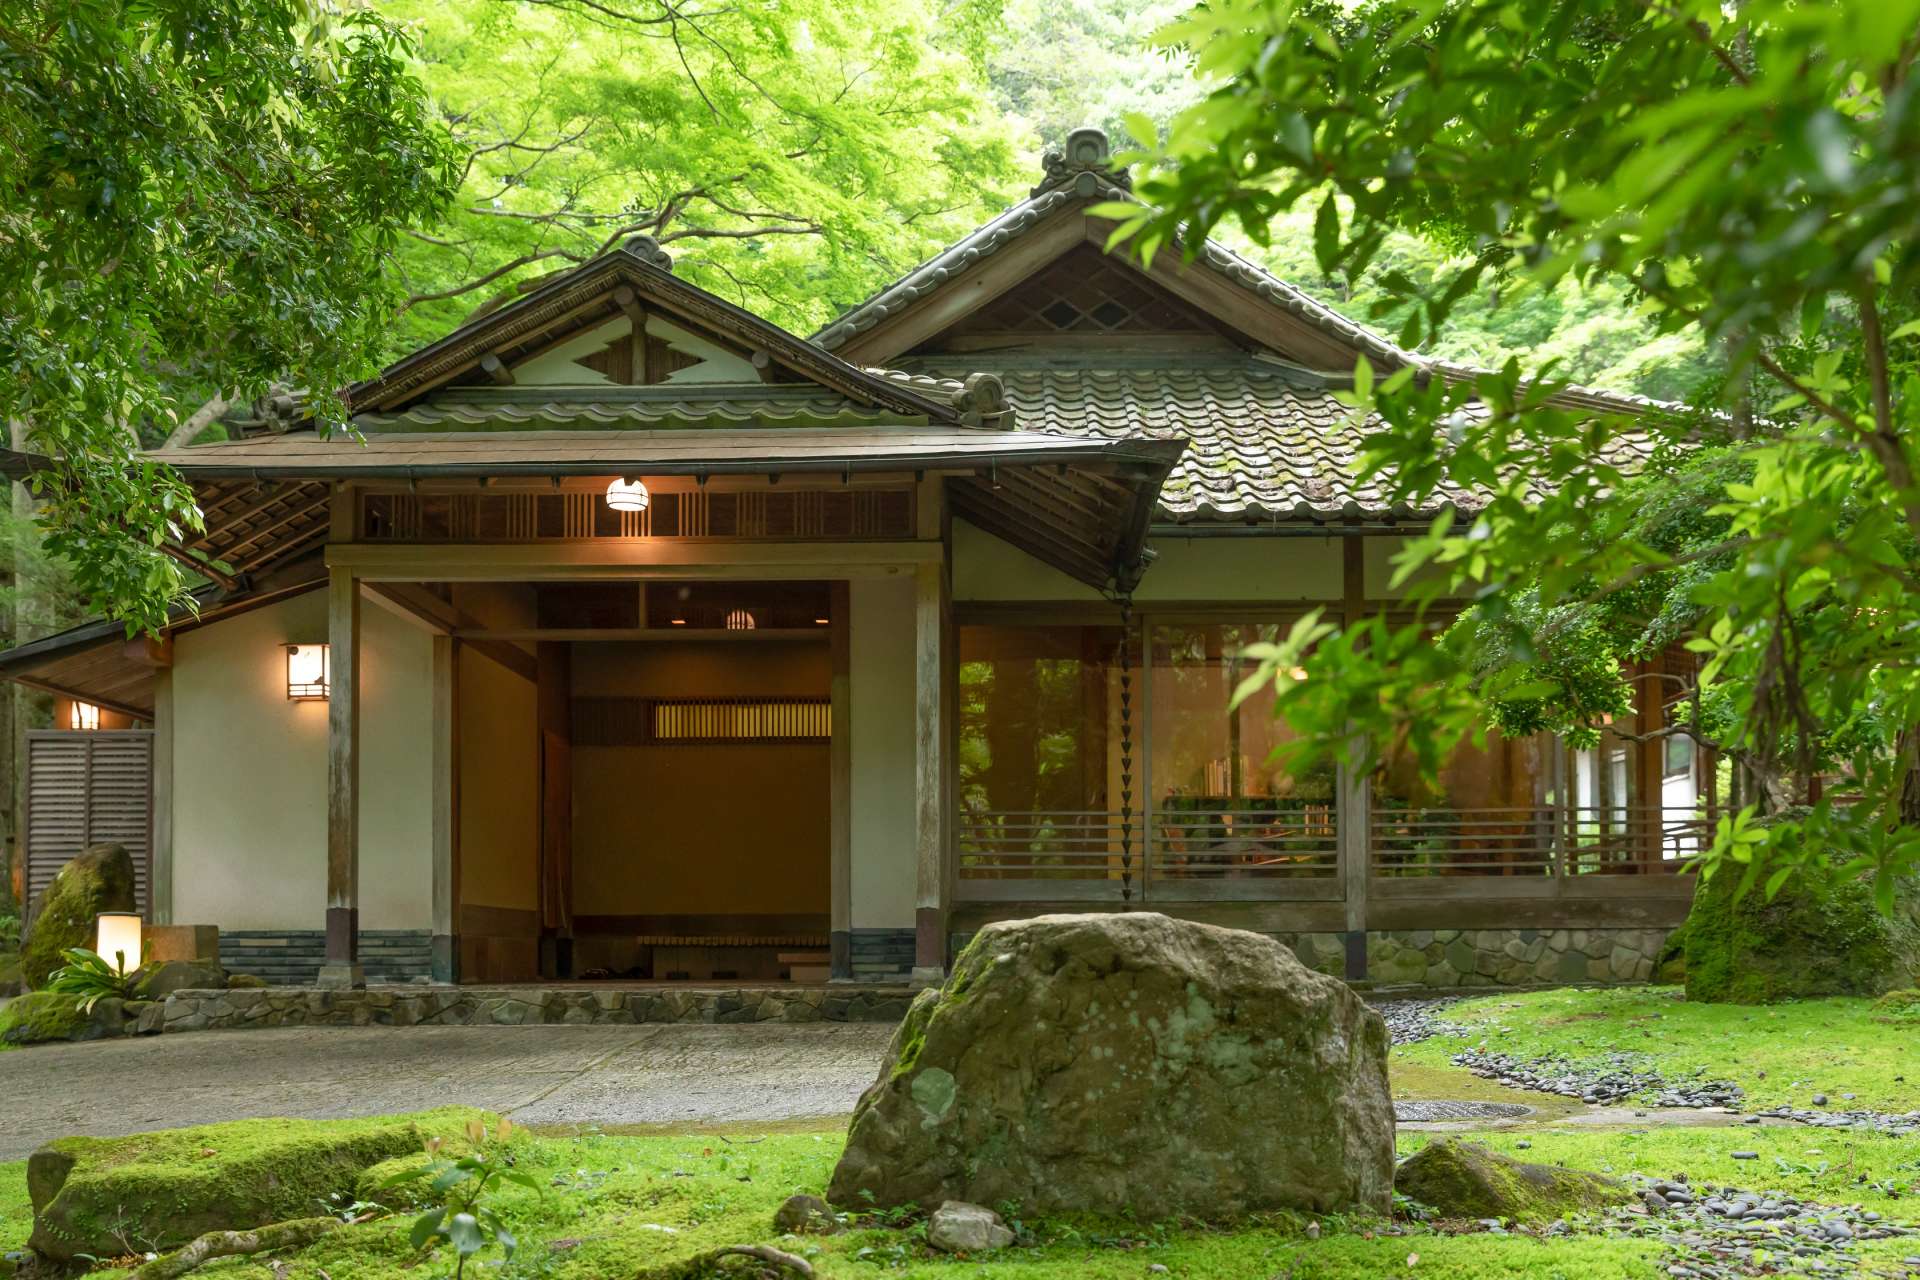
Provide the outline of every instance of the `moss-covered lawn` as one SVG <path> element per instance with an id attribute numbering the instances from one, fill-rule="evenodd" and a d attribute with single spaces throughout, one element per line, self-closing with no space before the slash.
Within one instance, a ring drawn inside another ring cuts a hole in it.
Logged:
<path id="1" fill-rule="evenodd" d="M 823 1189 L 842 1141 L 839 1131 L 763 1133 L 739 1129 L 673 1136 L 523 1135 L 513 1141 L 519 1167 L 536 1173 L 546 1189 L 538 1195 L 514 1188 L 497 1199 L 524 1246 L 512 1264 L 469 1274 L 614 1280 L 651 1273 L 719 1244 L 777 1241 L 769 1224 L 774 1208 L 790 1193 Z M 1175 1276 L 1311 1280 L 1407 1277 L 1611 1280 L 1663 1274 L 1663 1252 L 1648 1242 L 1582 1236 L 1545 1240 L 1522 1236 L 1448 1235 L 1415 1226 L 1384 1234 L 1378 1225 L 1326 1223 L 1322 1239 L 1309 1240 L 1298 1221 L 1276 1220 L 1232 1233 L 1152 1225 L 1032 1223 L 1035 1242 L 984 1263 L 930 1255 L 919 1227 L 873 1228 L 786 1247 L 807 1254 L 823 1277 L 1002 1277 L 1026 1280 L 1143 1280 L 1156 1262 Z M 1899 1219 L 1920 1216 L 1920 1143 L 1792 1129 L 1581 1130 L 1543 1126 L 1488 1135 L 1491 1146 L 1529 1158 L 1618 1173 L 1690 1174 L 1697 1181 L 1728 1181 L 1841 1203 L 1859 1203 Z M 439 1276 L 450 1268 L 421 1261 L 405 1241 L 409 1218 L 400 1215 L 351 1227 L 296 1255 L 290 1277 L 324 1274 L 334 1280 Z M 23 1164 L 0 1165 L 0 1250 L 21 1246 L 28 1230 Z M 208 1276 L 274 1280 L 268 1262 L 219 1263 Z M 1893 1263 L 1900 1253 L 1875 1247 L 1863 1256 Z M 1734 1149 L 1758 1150 L 1760 1162 L 1734 1162 Z M 1403 1152 L 1427 1140 L 1411 1133 L 1402 1137 Z"/>
<path id="2" fill-rule="evenodd" d="M 1474 1044 L 1525 1059 L 1558 1054 L 1574 1060 L 1599 1058 L 1616 1051 L 1638 1055 L 1670 1081 L 1680 1082 L 1698 1072 L 1709 1078 L 1735 1081 L 1744 1089 L 1748 1110 L 1783 1105 L 1808 1108 L 1815 1093 L 1825 1093 L 1832 1109 L 1861 1108 L 1893 1113 L 1920 1109 L 1920 1023 L 1877 1016 L 1870 999 L 1838 998 L 1756 1006 L 1689 1004 L 1680 989 L 1663 987 L 1550 991 L 1479 998 L 1449 1007 L 1442 1018 L 1469 1029 L 1466 1037 L 1442 1036 L 1395 1050 L 1396 1062 L 1419 1068 L 1447 1067 L 1453 1055 Z"/>

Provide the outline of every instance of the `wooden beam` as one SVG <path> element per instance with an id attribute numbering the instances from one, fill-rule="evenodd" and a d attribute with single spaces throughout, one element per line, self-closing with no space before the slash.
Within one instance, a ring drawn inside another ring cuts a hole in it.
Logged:
<path id="1" fill-rule="evenodd" d="M 541 971 L 544 978 L 572 977 L 573 883 L 571 676 L 571 649 L 566 643 L 542 642 L 537 646 L 536 719 L 540 747 L 539 894 L 541 921 Z"/>
<path id="2" fill-rule="evenodd" d="M 151 839 L 149 873 L 148 918 L 155 925 L 171 925 L 174 882 L 174 706 L 171 669 L 162 668 L 154 674 L 155 709 L 152 719 Z"/>
<path id="3" fill-rule="evenodd" d="M 365 987 L 365 975 L 358 958 L 360 759 L 361 593 L 351 570 L 337 569 L 330 574 L 328 588 L 329 694 L 326 953 L 319 977 L 320 986 L 342 988 Z"/>
<path id="4" fill-rule="evenodd" d="M 164 554 L 218 585 L 225 591 L 236 593 L 242 590 L 243 584 L 237 576 L 227 573 L 200 559 L 181 548 L 168 543 L 162 543 L 159 549 Z"/>
<path id="5" fill-rule="evenodd" d="M 456 893 L 454 878 L 457 799 L 458 702 L 455 680 L 455 639 L 445 634 L 434 634 L 431 643 L 432 717 L 430 825 L 431 859 L 431 975 L 436 982 L 457 982 Z"/>
<path id="6" fill-rule="evenodd" d="M 152 708 L 144 708 L 98 695 L 83 692 L 52 682 L 32 676 L 14 676 L 9 678 L 15 683 L 56 696 L 87 703 L 150 723 L 156 713 Z"/>
<path id="7" fill-rule="evenodd" d="M 913 976 L 916 983 L 937 984 L 945 978 L 947 918 L 945 858 L 947 822 L 946 812 L 942 675 L 945 623 L 948 611 L 947 580 L 944 565 L 926 564 L 916 570 L 914 691 L 915 747 L 916 948 Z"/>
<path id="8" fill-rule="evenodd" d="M 851 951 L 852 893 L 852 810 L 850 584 L 843 578 L 829 583 L 830 678 L 829 807 L 830 877 L 830 977 L 837 979 L 853 978 Z"/>
<path id="9" fill-rule="evenodd" d="M 1370 778 L 1343 758 L 1336 763 L 1336 839 L 1345 906 L 1345 977 L 1354 982 L 1367 977 L 1367 925 L 1371 828 Z M 1342 538 L 1343 572 L 1343 624 L 1349 628 L 1358 626 L 1365 613 L 1365 559 L 1361 538 Z M 1349 755 L 1359 752 L 1362 743 L 1349 744 Z"/>
<path id="10" fill-rule="evenodd" d="M 417 582 L 365 582 L 365 588 L 396 609 L 424 622 L 437 633 L 458 637 L 472 649 L 529 682 L 537 682 L 537 665 L 535 657 L 516 645 L 488 632 L 472 617 Z"/>
<path id="11" fill-rule="evenodd" d="M 122 647 L 122 655 L 129 661 L 158 671 L 171 667 L 173 660 L 173 648 L 171 635 L 142 634 L 126 642 Z"/>
<path id="12" fill-rule="evenodd" d="M 494 353 L 490 352 L 481 356 L 479 363 L 480 369 L 487 374 L 496 385 L 510 386 L 515 384 L 515 378 L 511 369 Z"/>
<path id="13" fill-rule="evenodd" d="M 609 578 L 818 580 L 835 577 L 889 577 L 910 573 L 915 565 L 939 562 L 944 551 L 938 542 L 763 543 L 677 543 L 672 540 L 629 540 L 532 545 L 460 545 L 432 546 L 333 543 L 327 549 L 328 566 L 352 568 L 358 577 L 369 582 L 476 581 L 537 581 Z"/>
<path id="14" fill-rule="evenodd" d="M 631 286 L 622 284 L 614 293 L 614 300 L 629 320 L 632 385 L 646 385 L 650 382 L 647 352 L 647 313 L 640 303 L 637 294 Z"/>
<path id="15" fill-rule="evenodd" d="M 1031 276 L 1035 272 L 1087 238 L 1087 220 L 1081 207 L 1075 204 L 1013 239 L 1007 246 L 983 258 L 975 269 L 951 279 L 899 315 L 847 340 L 834 353 L 856 365 L 882 365 L 955 324 Z"/>

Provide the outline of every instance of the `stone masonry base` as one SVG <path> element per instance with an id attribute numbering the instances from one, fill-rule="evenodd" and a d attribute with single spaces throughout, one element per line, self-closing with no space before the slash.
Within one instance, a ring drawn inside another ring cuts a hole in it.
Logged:
<path id="1" fill-rule="evenodd" d="M 1652 978 L 1661 949 L 1672 930 L 1665 928 L 1596 928 L 1580 929 L 1429 930 L 1367 934 L 1367 978 L 1375 986 L 1419 986 L 1441 989 L 1581 983 L 1644 982 Z M 1303 964 L 1322 972 L 1341 977 L 1344 965 L 1344 935 L 1335 933 L 1276 935 L 1291 946 Z"/>
<path id="2" fill-rule="evenodd" d="M 800 1022 L 898 1022 L 904 1015 L 913 993 L 903 987 L 890 985 L 772 988 L 579 989 L 509 988 L 497 989 L 409 986 L 343 990 L 256 988 L 181 991 L 141 1008 L 127 1030 L 134 1034 L 271 1027 L 366 1026 Z"/>

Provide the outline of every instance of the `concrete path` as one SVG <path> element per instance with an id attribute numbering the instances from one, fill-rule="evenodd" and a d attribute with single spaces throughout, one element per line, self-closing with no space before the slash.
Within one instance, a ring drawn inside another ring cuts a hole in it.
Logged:
<path id="1" fill-rule="evenodd" d="M 196 1033 L 35 1048 L 0 1054 L 0 1162 L 22 1159 L 45 1140 L 70 1134 L 113 1135 L 259 1116 L 322 1118 L 388 1114 L 464 1103 L 506 1113 L 523 1123 L 619 1126 L 773 1121 L 846 1115 L 874 1076 L 893 1028 L 887 1024 L 767 1024 L 721 1025 L 331 1028 Z"/>

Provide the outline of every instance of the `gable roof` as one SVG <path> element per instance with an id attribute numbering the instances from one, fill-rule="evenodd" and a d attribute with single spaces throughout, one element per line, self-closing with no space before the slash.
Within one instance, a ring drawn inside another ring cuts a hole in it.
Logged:
<path id="1" fill-rule="evenodd" d="M 1190 441 L 1159 497 L 1159 518 L 1176 523 L 1425 519 L 1445 508 L 1473 510 L 1487 495 L 1459 486 L 1442 489 L 1418 509 L 1392 502 L 1386 484 L 1360 478 L 1364 438 L 1378 423 L 1355 421 L 1333 392 L 1351 385 L 1352 364 L 1362 355 L 1384 372 L 1408 366 L 1451 382 L 1477 378 L 1484 371 L 1410 352 L 1215 241 L 1204 242 L 1191 265 L 1162 266 L 1177 255 L 1163 252 L 1149 269 L 1116 252 L 1115 259 L 1168 287 L 1184 272 L 1204 274 L 1239 297 L 1234 326 L 1271 352 L 1152 355 L 1096 349 L 1068 354 L 913 352 L 923 323 L 904 341 L 889 340 L 889 330 L 909 331 L 913 317 L 937 314 L 956 324 L 1028 276 L 988 267 L 1042 237 L 1049 261 L 1085 242 L 1103 243 L 1106 224 L 1093 219 L 1085 237 L 1055 235 L 1052 230 L 1097 202 L 1134 200 L 1125 171 L 1113 169 L 1106 137 L 1099 130 L 1077 130 L 1064 151 L 1047 157 L 1047 177 L 1022 201 L 821 328 L 813 337 L 818 345 L 900 365 L 897 381 L 917 387 L 912 375 L 929 375 L 928 388 L 968 369 L 994 368 L 1024 429 L 1096 438 L 1133 434 Z M 1568 386 L 1552 399 L 1557 405 L 1638 414 L 1657 405 L 1644 398 Z M 1317 359 L 1288 351 L 1303 330 L 1317 337 Z"/>

